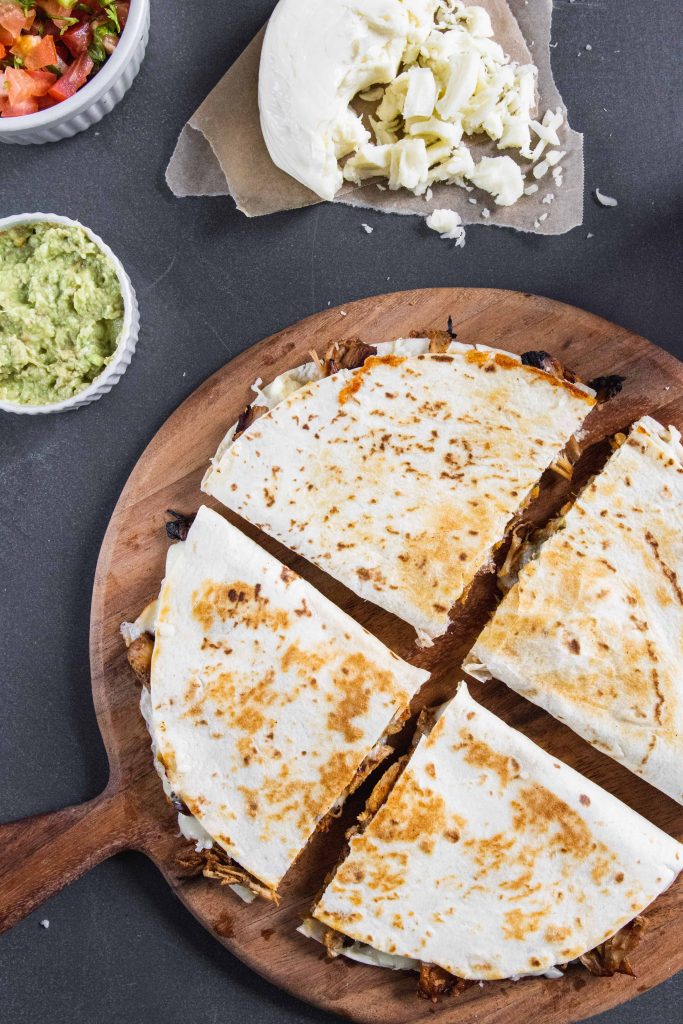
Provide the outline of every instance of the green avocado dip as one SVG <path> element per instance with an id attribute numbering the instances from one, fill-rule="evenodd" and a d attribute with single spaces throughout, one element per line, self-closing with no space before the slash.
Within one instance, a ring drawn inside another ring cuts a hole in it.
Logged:
<path id="1" fill-rule="evenodd" d="M 124 310 L 120 284 L 114 266 L 82 228 L 47 222 L 33 222 L 0 231 L 0 399 L 26 405 L 40 405 L 60 402 L 81 392 L 103 371 L 115 352 L 122 330 Z"/>

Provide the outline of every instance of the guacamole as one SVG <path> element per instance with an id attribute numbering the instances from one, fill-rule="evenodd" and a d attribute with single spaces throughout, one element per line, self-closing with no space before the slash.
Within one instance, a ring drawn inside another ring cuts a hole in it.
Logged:
<path id="1" fill-rule="evenodd" d="M 27 405 L 56 403 L 80 393 L 103 371 L 115 352 L 122 330 L 124 311 L 120 285 L 114 266 L 82 228 L 47 222 L 35 222 L 0 231 L 0 399 Z"/>

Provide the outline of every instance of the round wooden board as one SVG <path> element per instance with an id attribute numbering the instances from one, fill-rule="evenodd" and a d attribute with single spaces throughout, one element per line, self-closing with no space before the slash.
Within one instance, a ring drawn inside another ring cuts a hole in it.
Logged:
<path id="1" fill-rule="evenodd" d="M 140 458 L 118 502 L 103 543 L 95 580 L 91 624 L 92 685 L 97 714 L 113 770 L 109 789 L 125 802 L 125 844 L 143 851 L 157 864 L 178 896 L 206 928 L 255 971 L 299 998 L 358 1022 L 386 1024 L 427 1021 L 488 1024 L 538 1019 L 547 1024 L 565 1024 L 607 1009 L 663 981 L 683 966 L 683 946 L 679 936 L 683 891 L 680 883 L 663 895 L 649 913 L 650 928 L 634 956 L 638 977 L 594 978 L 578 968 L 562 980 L 531 979 L 478 986 L 433 1005 L 417 997 L 415 975 L 372 968 L 343 960 L 325 961 L 318 945 L 294 931 L 339 851 L 344 829 L 359 807 L 357 798 L 342 821 L 326 834 L 317 836 L 284 880 L 279 908 L 259 899 L 249 906 L 211 880 L 184 878 L 175 857 L 184 847 L 151 762 L 149 741 L 138 710 L 139 691 L 126 664 L 119 624 L 135 615 L 158 592 L 168 544 L 163 527 L 169 507 L 190 514 L 202 503 L 199 481 L 221 438 L 250 398 L 250 385 L 260 376 L 265 382 L 341 337 L 357 335 L 369 343 L 445 326 L 450 314 L 461 342 L 486 343 L 516 352 L 546 348 L 586 379 L 618 371 L 627 378 L 622 395 L 590 415 L 586 449 L 571 486 L 575 487 L 607 453 L 603 439 L 646 412 L 683 428 L 683 365 L 647 341 L 586 312 L 537 296 L 486 289 L 430 289 L 366 299 L 320 313 L 255 345 L 208 379 L 166 422 Z M 427 650 L 417 650 L 411 629 L 353 595 L 313 567 L 259 533 L 258 541 L 325 593 L 404 658 L 434 673 L 423 699 L 429 703 L 451 695 L 460 676 L 459 665 L 495 602 L 495 582 L 491 574 L 480 578 L 448 634 Z M 474 697 L 545 748 L 621 798 L 666 831 L 683 839 L 683 809 L 588 745 L 536 707 L 498 684 L 471 684 Z M 561 504 L 571 485 L 555 477 L 544 491 L 540 508 L 545 515 Z M 239 523 L 253 537 L 257 532 Z"/>

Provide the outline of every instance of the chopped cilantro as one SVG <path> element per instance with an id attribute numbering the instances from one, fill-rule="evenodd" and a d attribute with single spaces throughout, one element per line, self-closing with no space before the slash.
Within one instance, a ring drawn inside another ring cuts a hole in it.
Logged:
<path id="1" fill-rule="evenodd" d="M 121 34 L 121 28 L 118 17 L 118 12 L 115 3 L 111 0 L 102 4 L 109 18 L 114 23 L 114 27 L 117 34 Z"/>
<path id="2" fill-rule="evenodd" d="M 94 40 L 88 48 L 88 54 L 95 64 L 101 64 L 106 61 L 107 55 L 102 44 L 99 42 Z"/>
<path id="3" fill-rule="evenodd" d="M 68 28 L 78 23 L 79 19 L 74 17 L 62 17 L 58 18 L 60 30 L 60 36 L 64 35 Z"/>

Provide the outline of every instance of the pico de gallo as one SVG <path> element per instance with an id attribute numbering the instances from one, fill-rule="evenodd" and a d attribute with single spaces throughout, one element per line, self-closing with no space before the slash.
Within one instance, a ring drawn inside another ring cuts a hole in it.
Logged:
<path id="1" fill-rule="evenodd" d="M 112 0 L 0 0 L 0 117 L 23 116 L 51 107 L 71 97 L 95 75 L 115 50 L 127 20 L 130 1 Z"/>

